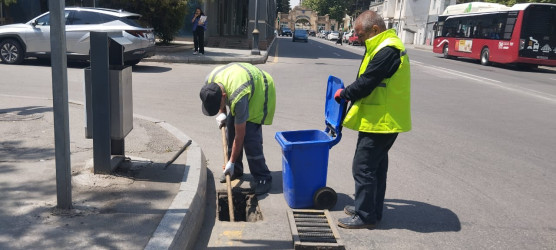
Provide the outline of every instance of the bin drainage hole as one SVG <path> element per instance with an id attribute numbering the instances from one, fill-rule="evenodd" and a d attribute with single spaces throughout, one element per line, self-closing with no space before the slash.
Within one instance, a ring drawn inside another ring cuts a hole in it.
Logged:
<path id="1" fill-rule="evenodd" d="M 252 191 L 237 191 L 233 190 L 232 192 L 234 215 L 235 222 L 255 222 L 263 219 L 262 214 L 258 205 L 258 200 Z M 220 221 L 230 221 L 228 200 L 228 196 L 226 191 L 217 191 L 217 209 L 218 217 Z"/>

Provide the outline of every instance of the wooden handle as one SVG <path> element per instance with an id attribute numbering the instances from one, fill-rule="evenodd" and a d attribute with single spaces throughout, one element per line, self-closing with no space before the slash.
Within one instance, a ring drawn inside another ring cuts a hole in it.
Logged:
<path id="1" fill-rule="evenodd" d="M 232 195 L 231 182 L 231 178 L 229 173 L 225 175 L 226 180 L 228 199 L 230 223 L 235 221 L 234 214 L 233 199 Z M 224 160 L 224 164 L 227 164 L 228 160 L 227 152 L 228 150 L 225 127 L 221 127 L 222 136 L 223 148 Z"/>

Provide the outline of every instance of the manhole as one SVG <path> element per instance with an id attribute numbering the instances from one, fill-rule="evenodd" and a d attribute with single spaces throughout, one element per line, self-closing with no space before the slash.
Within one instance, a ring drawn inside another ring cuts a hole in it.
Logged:
<path id="1" fill-rule="evenodd" d="M 255 222 L 263 219 L 262 214 L 258 205 L 258 200 L 252 190 L 248 189 L 233 189 L 232 192 L 234 215 L 235 222 Z M 218 217 L 220 221 L 230 221 L 228 195 L 226 191 L 217 191 L 217 211 Z"/>
<path id="2" fill-rule="evenodd" d="M 293 240 L 294 242 L 294 249 L 345 249 L 344 245 L 330 215 L 328 210 L 306 210 L 294 209 L 287 211 Z"/>
<path id="3" fill-rule="evenodd" d="M 0 121 L 26 121 L 39 119 L 43 117 L 45 115 L 40 113 L 26 114 L 19 114 L 15 112 L 8 112 L 6 113 L 0 113 Z"/>

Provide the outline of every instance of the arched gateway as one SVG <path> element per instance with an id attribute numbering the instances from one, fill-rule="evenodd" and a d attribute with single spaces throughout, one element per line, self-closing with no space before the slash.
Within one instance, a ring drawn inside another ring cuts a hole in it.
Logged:
<path id="1" fill-rule="evenodd" d="M 300 6 L 296 6 L 289 13 L 283 13 L 279 12 L 276 22 L 276 27 L 277 31 L 280 27 L 288 27 L 293 30 L 296 29 L 302 29 L 318 31 L 323 30 L 338 30 L 338 22 L 334 19 L 330 19 L 328 14 L 324 16 L 318 16 L 317 12 L 305 7 Z"/>

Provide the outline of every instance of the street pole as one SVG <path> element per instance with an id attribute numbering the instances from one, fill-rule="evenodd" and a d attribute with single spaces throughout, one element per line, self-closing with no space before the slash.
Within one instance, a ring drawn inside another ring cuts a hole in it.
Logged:
<path id="1" fill-rule="evenodd" d="M 51 54 L 53 104 L 54 124 L 55 146 L 56 177 L 57 197 L 57 208 L 68 210 L 72 208 L 71 185 L 71 170 L 69 132 L 68 90 L 67 68 L 66 45 L 65 22 L 64 13 L 65 5 L 64 1 L 49 1 L 50 16 L 51 28 L 50 32 Z"/>
<path id="2" fill-rule="evenodd" d="M 398 37 L 402 38 L 401 37 L 402 35 L 401 24 L 402 26 L 401 17 L 403 8 L 404 0 L 401 1 L 399 16 L 398 21 Z M 403 40 L 402 41 L 403 43 Z"/>
<path id="3" fill-rule="evenodd" d="M 253 49 L 252 47 L 251 55 L 260 55 L 259 46 L 258 48 L 259 39 L 258 20 L 258 0 L 254 0 L 255 2 L 255 16 L 254 29 L 252 33 L 253 37 Z"/>

